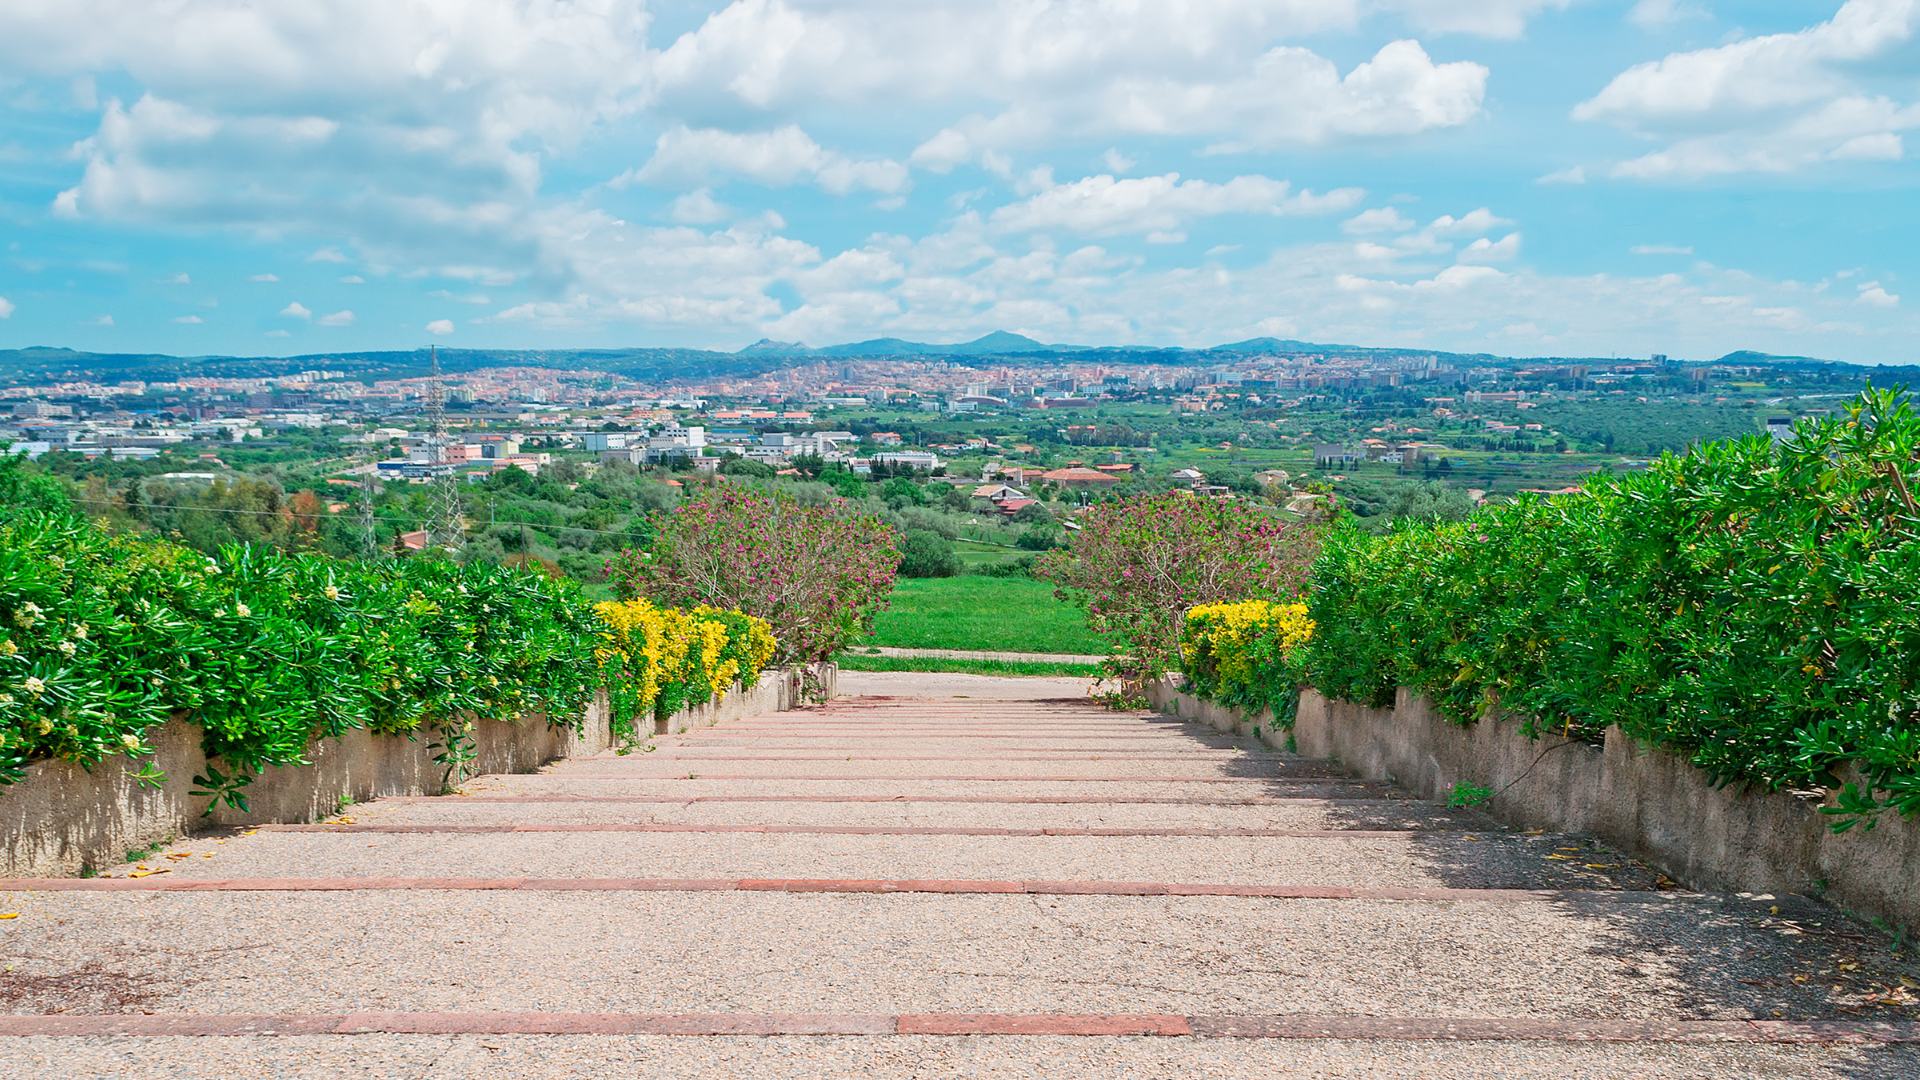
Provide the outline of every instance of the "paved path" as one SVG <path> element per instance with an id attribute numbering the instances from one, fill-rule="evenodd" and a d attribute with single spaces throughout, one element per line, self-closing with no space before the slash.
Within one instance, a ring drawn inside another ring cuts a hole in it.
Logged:
<path id="1" fill-rule="evenodd" d="M 536 775 L 480 777 L 463 797 L 379 800 L 323 825 L 275 827 L 185 842 L 106 879 L 0 883 L 0 996 L 0 1076 L 752 1076 L 1311 1077 L 1920 1076 L 1920 1032 L 1885 940 L 1808 901 L 1685 893 L 1634 862 L 1571 837 L 1524 834 L 1340 775 L 1330 764 L 1266 752 L 1156 716 L 1106 712 L 1084 701 L 1084 681 L 844 674 L 851 696 L 814 711 L 759 717 L 661 740 L 652 753 L 571 760 Z"/>

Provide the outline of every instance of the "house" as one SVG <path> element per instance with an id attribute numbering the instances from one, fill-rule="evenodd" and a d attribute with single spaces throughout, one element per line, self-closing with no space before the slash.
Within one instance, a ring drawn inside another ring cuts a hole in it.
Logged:
<path id="1" fill-rule="evenodd" d="M 1315 464 L 1319 466 L 1348 465 L 1360 460 L 1365 455 L 1340 444 L 1324 444 L 1315 445 L 1314 456 Z"/>
<path id="2" fill-rule="evenodd" d="M 1189 468 L 1182 468 L 1171 473 L 1170 478 L 1174 483 L 1190 485 L 1205 482 L 1206 478 L 1204 474 L 1197 469 Z"/>
<path id="3" fill-rule="evenodd" d="M 1036 505 L 1037 500 L 1029 498 L 1012 498 L 1000 501 L 995 504 L 1003 516 L 1011 518 L 1019 513 L 1019 511 L 1029 506 Z"/>
<path id="4" fill-rule="evenodd" d="M 399 545 L 404 549 L 410 551 L 421 551 L 426 549 L 430 542 L 430 533 L 426 530 L 418 530 L 399 534 L 398 539 Z"/>
<path id="5" fill-rule="evenodd" d="M 1103 488 L 1120 483 L 1120 478 L 1098 470 L 1082 467 L 1061 468 L 1041 473 L 1042 480 L 1073 489 Z"/>
<path id="6" fill-rule="evenodd" d="M 1024 493 L 1009 485 L 1002 483 L 985 483 L 972 490 L 971 498 L 985 500 L 989 502 L 999 503 L 1007 499 L 1023 499 L 1027 497 Z"/>
<path id="7" fill-rule="evenodd" d="M 931 471 L 940 467 L 941 461 L 934 453 L 921 451 L 893 451 L 874 454 L 872 458 L 873 462 L 897 468 L 904 467 Z"/>

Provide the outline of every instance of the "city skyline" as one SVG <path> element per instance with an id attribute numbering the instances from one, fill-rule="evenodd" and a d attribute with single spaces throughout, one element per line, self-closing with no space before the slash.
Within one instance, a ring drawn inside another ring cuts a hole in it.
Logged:
<path id="1" fill-rule="evenodd" d="M 1002 328 L 1052 343 L 1205 346 L 1257 336 L 1510 355 L 1720 355 L 1740 348 L 1869 363 L 1913 362 L 1915 173 L 1902 138 L 1920 123 L 1915 0 L 1852 0 L 1809 5 L 1632 0 L 1296 0 L 1187 4 L 1178 14 L 1116 0 L 1045 4 L 681 3 L 322 4 L 305 13 L 193 0 L 165 14 L 113 14 L 93 2 L 0 10 L 0 222 L 0 348 L 44 344 L 103 351 L 286 356 L 440 343 L 469 347 L 680 345 L 734 350 L 760 337 L 819 345 L 884 336 L 950 343 Z"/>

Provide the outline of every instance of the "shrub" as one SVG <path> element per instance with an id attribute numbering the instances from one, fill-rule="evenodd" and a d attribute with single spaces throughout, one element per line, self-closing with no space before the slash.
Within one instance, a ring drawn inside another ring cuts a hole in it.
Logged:
<path id="1" fill-rule="evenodd" d="M 1920 485 L 1920 418 L 1894 394 L 1870 390 L 1840 418 L 1800 425 L 1782 447 L 1759 435 L 1663 457 L 1644 472 L 1595 480 L 1577 494 L 1483 509 L 1460 523 L 1410 525 L 1379 538 L 1344 529 L 1331 538 L 1314 572 L 1311 612 L 1318 625 L 1307 658 L 1314 686 L 1336 697 L 1383 704 L 1400 684 L 1426 694 L 1449 719 L 1470 724 L 1494 707 L 1517 718 L 1523 730 L 1597 741 L 1611 724 L 1641 742 L 1677 751 L 1718 781 L 1747 781 L 1769 788 L 1832 786 L 1857 769 L 1861 783 L 1843 790 L 1839 809 L 1854 819 L 1886 807 L 1920 813 L 1920 627 L 1912 599 L 1920 593 L 1920 519 L 1912 494 Z"/>
<path id="2" fill-rule="evenodd" d="M 61 514 L 17 512 L 0 516 L 0 782 L 17 782 L 29 760 L 51 757 L 90 767 L 111 755 L 146 756 L 148 730 L 176 716 L 201 727 L 205 753 L 221 763 L 199 781 L 214 798 L 244 809 L 243 785 L 262 767 L 303 763 L 310 741 L 360 727 L 389 734 L 435 729 L 450 770 L 462 763 L 472 719 L 538 712 L 560 725 L 576 725 L 595 684 L 592 615 L 573 585 L 538 572 L 456 564 L 438 557 L 366 564 L 232 545 L 211 558 L 172 543 L 103 533 L 84 521 Z M 149 762 L 139 775 L 154 784 L 162 778 Z"/>
<path id="3" fill-rule="evenodd" d="M 911 530 L 905 534 L 899 568 L 900 576 L 911 578 L 954 577 L 962 571 L 962 563 L 951 542 L 937 533 L 926 530 Z"/>
<path id="4" fill-rule="evenodd" d="M 1181 636 L 1181 658 L 1189 689 L 1203 698 L 1250 712 L 1270 709 L 1278 722 L 1289 724 L 1294 714 L 1300 685 L 1305 680 L 1304 647 L 1313 634 L 1314 624 L 1304 603 L 1278 603 L 1258 600 L 1196 606 L 1187 613 Z"/>
<path id="5" fill-rule="evenodd" d="M 751 689 L 776 646 L 765 622 L 735 611 L 698 607 L 689 612 L 659 607 L 644 599 L 600 603 L 594 608 L 603 626 L 596 656 L 607 687 L 611 726 L 616 739 L 625 747 L 649 733 L 652 721 L 691 706 L 721 700 L 736 681 Z"/>
<path id="6" fill-rule="evenodd" d="M 1118 673 L 1136 681 L 1156 676 L 1176 665 L 1184 613 L 1197 605 L 1249 599 L 1275 599 L 1296 597 L 1319 548 L 1322 526 L 1286 518 L 1270 508 L 1249 501 L 1202 499 L 1181 492 L 1135 497 L 1097 505 L 1082 517 L 1068 548 L 1043 554 L 1035 573 L 1054 583 L 1061 596 L 1084 602 L 1094 631 L 1114 635 L 1130 655 L 1116 665 Z"/>
<path id="7" fill-rule="evenodd" d="M 901 555 L 888 525 L 840 500 L 810 506 L 785 493 L 726 487 L 699 492 L 659 519 L 654 542 L 648 549 L 621 552 L 609 567 L 617 595 L 687 608 L 705 606 L 737 609 L 766 621 L 778 644 L 775 659 L 782 663 L 824 660 L 870 630 L 872 618 L 892 589 Z"/>

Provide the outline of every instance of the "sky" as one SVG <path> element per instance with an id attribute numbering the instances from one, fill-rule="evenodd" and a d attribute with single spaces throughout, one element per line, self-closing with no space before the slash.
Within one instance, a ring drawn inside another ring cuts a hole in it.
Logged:
<path id="1" fill-rule="evenodd" d="M 882 336 L 957 342 L 1000 328 L 1059 343 L 1203 346 L 1258 336 L 1529 355 L 1714 357 L 1741 348 L 1873 363 L 1920 361 L 1920 173 L 1906 143 L 1920 137 L 1920 0 L 652 0 L 149 0 L 6 0 L 0 17 L 0 346 L 277 355 L 445 344 L 476 347 L 741 346 L 763 337 L 817 345 Z"/>

